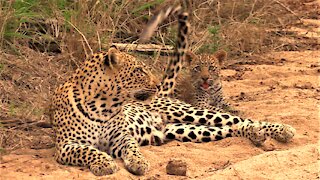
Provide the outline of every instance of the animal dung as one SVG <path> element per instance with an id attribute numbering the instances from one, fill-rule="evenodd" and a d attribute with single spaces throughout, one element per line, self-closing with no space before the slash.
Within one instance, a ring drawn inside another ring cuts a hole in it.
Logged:
<path id="1" fill-rule="evenodd" d="M 167 165 L 166 168 L 166 173 L 170 175 L 185 176 L 186 176 L 187 168 L 187 163 L 185 161 L 179 160 L 170 160 Z"/>

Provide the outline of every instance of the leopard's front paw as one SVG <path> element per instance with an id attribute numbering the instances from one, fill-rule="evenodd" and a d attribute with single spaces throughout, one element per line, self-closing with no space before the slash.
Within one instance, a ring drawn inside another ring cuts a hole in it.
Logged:
<path id="1" fill-rule="evenodd" d="M 145 158 L 141 157 L 133 156 L 135 157 L 132 157 L 125 159 L 125 165 L 129 172 L 130 172 L 136 175 L 142 175 L 146 173 L 149 169 L 150 166 L 148 161 Z"/>
<path id="2" fill-rule="evenodd" d="M 117 165 L 114 161 L 107 161 L 105 162 L 97 162 L 90 164 L 89 168 L 92 173 L 97 176 L 101 176 L 108 175 L 112 174 L 118 171 L 119 169 Z"/>
<path id="3" fill-rule="evenodd" d="M 257 123 L 253 123 L 249 129 L 250 139 L 256 146 L 260 146 L 265 142 L 267 138 L 266 139 L 266 134 L 264 129 L 262 129 L 260 123 L 256 122 Z"/>
<path id="4" fill-rule="evenodd" d="M 273 138 L 278 141 L 280 142 L 284 142 L 285 143 L 289 141 L 289 140 L 293 138 L 296 132 L 296 131 L 292 126 L 283 124 L 283 129 L 275 132 Z"/>

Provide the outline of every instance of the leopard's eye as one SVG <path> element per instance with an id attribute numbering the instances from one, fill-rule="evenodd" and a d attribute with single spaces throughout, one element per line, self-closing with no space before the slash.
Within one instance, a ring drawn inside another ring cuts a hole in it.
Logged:
<path id="1" fill-rule="evenodd" d="M 199 72 L 201 69 L 202 68 L 198 65 L 199 66 L 196 66 L 192 69 L 196 72 Z"/>
<path id="2" fill-rule="evenodd" d="M 214 66 L 210 65 L 209 68 L 210 71 L 214 71 L 216 68 Z"/>
<path id="3" fill-rule="evenodd" d="M 147 74 L 143 68 L 141 67 L 136 67 L 133 72 L 141 75 L 147 75 Z"/>

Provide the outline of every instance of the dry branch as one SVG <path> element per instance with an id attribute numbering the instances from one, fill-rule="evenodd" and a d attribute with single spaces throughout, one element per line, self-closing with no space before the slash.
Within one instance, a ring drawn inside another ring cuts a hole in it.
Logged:
<path id="1" fill-rule="evenodd" d="M 159 51 L 163 53 L 169 53 L 173 51 L 173 47 L 171 46 L 162 45 L 150 44 L 134 44 L 116 43 L 112 43 L 112 45 L 115 45 L 117 47 L 121 50 L 129 51 L 146 52 L 159 52 Z M 106 45 L 104 45 L 102 46 L 106 47 Z"/>

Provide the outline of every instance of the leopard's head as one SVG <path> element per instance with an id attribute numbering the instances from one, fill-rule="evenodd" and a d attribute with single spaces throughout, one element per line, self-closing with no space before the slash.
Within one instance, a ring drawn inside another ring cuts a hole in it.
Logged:
<path id="1" fill-rule="evenodd" d="M 86 61 L 83 67 L 78 70 L 78 84 L 81 84 L 82 88 L 80 89 L 85 89 L 90 92 L 91 96 L 95 96 L 98 92 L 105 91 L 115 94 L 120 94 L 129 98 L 143 101 L 152 97 L 156 92 L 160 82 L 150 71 L 148 67 L 142 62 L 138 60 L 133 56 L 129 54 L 120 51 L 113 45 L 107 52 L 103 53 L 98 53 L 94 55 Z"/>
<path id="2" fill-rule="evenodd" d="M 208 91 L 216 87 L 219 87 L 216 85 L 221 84 L 220 75 L 221 65 L 226 58 L 227 54 L 225 51 L 221 50 L 214 53 L 216 54 L 210 55 L 196 55 L 190 52 L 187 53 L 187 57 L 186 59 L 189 64 L 188 68 L 194 85 L 196 89 L 203 91 Z"/>

